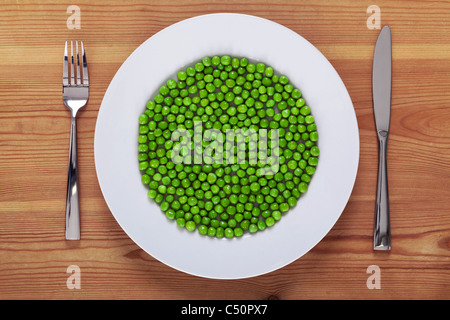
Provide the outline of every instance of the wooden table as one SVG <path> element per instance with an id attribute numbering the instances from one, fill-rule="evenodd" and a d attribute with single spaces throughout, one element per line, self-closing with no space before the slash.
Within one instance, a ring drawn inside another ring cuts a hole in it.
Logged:
<path id="1" fill-rule="evenodd" d="M 0 299 L 383 299 L 450 299 L 450 67 L 450 1 L 288 1 L 196 1 L 75 1 L 7 1 L 0 6 Z M 282 269 L 257 277 L 239 280 L 211 280 L 188 275 L 166 266 L 143 251 L 124 233 L 111 214 L 102 196 L 95 172 L 93 143 L 97 114 L 107 86 L 122 63 L 137 46 L 162 29 L 185 18 L 215 12 L 234 12 L 256 15 L 285 25 L 309 40 L 330 60 L 344 81 L 354 104 L 360 131 L 360 163 L 354 191 L 341 217 L 326 237 L 306 255 Z M 378 154 L 371 97 L 371 71 L 374 46 L 379 30 L 368 28 L 378 21 L 368 8 L 376 4 L 380 10 L 381 25 L 391 25 L 393 44 L 393 96 L 388 161 L 392 234 L 392 252 L 373 252 L 372 237 Z M 66 39 L 82 39 L 87 47 L 91 83 L 89 103 L 78 117 L 78 142 L 82 223 L 82 241 L 64 241 L 64 223 L 70 120 L 70 115 L 61 99 L 61 79 L 63 46 Z M 69 29 L 67 22 L 76 22 L 66 10 L 74 3 L 81 9 L 79 29 Z M 79 266 L 81 287 L 70 289 L 67 284 L 72 265 Z"/>

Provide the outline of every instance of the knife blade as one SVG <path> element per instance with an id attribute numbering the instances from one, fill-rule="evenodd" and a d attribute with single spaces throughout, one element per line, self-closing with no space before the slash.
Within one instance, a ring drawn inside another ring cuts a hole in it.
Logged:
<path id="1" fill-rule="evenodd" d="M 376 43 L 374 52 L 372 78 L 372 88 L 374 115 L 379 146 L 379 155 L 378 172 L 377 191 L 375 209 L 375 218 L 373 250 L 391 250 L 391 240 L 390 219 L 387 174 L 387 144 L 389 132 L 391 107 L 392 66 L 391 30 L 387 25 L 381 30 Z"/>
<path id="2" fill-rule="evenodd" d="M 389 132 L 391 101 L 392 62 L 391 45 L 391 34 L 389 26 L 385 26 L 380 32 L 376 44 L 374 53 L 373 66 L 372 86 L 373 88 L 373 99 L 375 119 L 377 132 L 384 131 Z"/>

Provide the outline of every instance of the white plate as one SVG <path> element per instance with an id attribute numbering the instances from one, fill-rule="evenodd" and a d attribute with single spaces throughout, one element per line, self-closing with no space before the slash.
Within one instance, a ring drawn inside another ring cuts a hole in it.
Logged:
<path id="1" fill-rule="evenodd" d="M 154 258 L 174 268 L 190 274 L 208 278 L 231 279 L 252 277 L 276 270 L 294 261 L 309 251 L 328 233 L 340 216 L 351 194 L 356 176 L 359 158 L 359 139 L 357 122 L 351 99 L 339 75 L 323 55 L 309 42 L 288 28 L 268 20 L 248 15 L 223 13 L 199 16 L 176 23 L 155 34 L 135 50 L 123 64 L 116 74 L 106 92 L 99 111 L 95 134 L 95 164 L 100 186 L 108 206 L 118 223 L 133 241 Z M 168 78 L 174 77 L 177 71 L 206 56 L 217 55 L 242 56 L 268 64 L 278 72 L 285 75 L 303 92 L 303 96 L 312 110 L 318 128 L 320 155 L 319 164 L 306 194 L 300 198 L 297 206 L 272 227 L 256 234 L 232 239 L 217 239 L 180 229 L 174 221 L 169 221 L 156 205 L 147 198 L 147 187 L 142 184 L 137 158 L 138 117 L 145 109 L 145 104 Z"/>

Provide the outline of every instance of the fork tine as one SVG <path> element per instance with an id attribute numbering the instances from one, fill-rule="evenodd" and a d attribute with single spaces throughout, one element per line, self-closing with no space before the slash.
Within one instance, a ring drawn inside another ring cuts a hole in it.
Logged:
<path id="1" fill-rule="evenodd" d="M 84 47 L 83 41 L 81 41 L 82 59 L 83 77 L 83 85 L 88 86 L 89 84 L 89 80 L 88 73 L 87 62 Z"/>
<path id="2" fill-rule="evenodd" d="M 71 41 L 71 69 L 70 67 L 71 71 L 70 69 L 71 75 L 71 85 L 74 85 L 75 83 L 74 68 L 75 70 L 74 66 L 74 62 L 73 49 L 73 42 Z"/>
<path id="3" fill-rule="evenodd" d="M 76 75 L 76 81 L 77 85 L 81 85 L 81 81 L 80 60 L 79 54 L 78 41 L 76 41 Z"/>
<path id="4" fill-rule="evenodd" d="M 68 66 L 68 57 L 67 44 L 67 40 L 65 43 L 64 57 L 63 68 L 63 86 L 68 86 L 69 84 Z"/>

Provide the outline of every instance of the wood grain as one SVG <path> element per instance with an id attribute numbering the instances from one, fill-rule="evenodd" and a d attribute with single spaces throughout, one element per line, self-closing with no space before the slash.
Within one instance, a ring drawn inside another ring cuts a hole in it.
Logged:
<path id="1" fill-rule="evenodd" d="M 450 1 L 307 1 L 215 1 L 76 1 L 82 12 L 81 30 L 69 30 L 66 26 L 68 1 L 8 1 L 1 2 L 0 18 L 0 299 L 317 299 L 450 299 L 450 107 Z M 144 252 L 130 240 L 113 218 L 103 198 L 96 178 L 93 150 L 95 123 L 101 101 L 108 85 L 121 64 L 136 47 L 159 30 L 186 18 L 214 12 L 235 12 L 256 15 L 282 24 L 300 34 L 313 44 L 329 59 L 344 81 L 352 99 L 358 120 L 361 148 L 358 175 L 352 196 L 341 217 L 326 237 L 302 258 L 281 269 L 259 277 L 228 281 L 197 278 L 169 268 Z M 373 51 L 378 31 L 366 28 L 367 7 L 373 4 L 380 6 L 382 24 L 391 25 L 393 44 L 393 91 L 388 163 L 393 248 L 389 253 L 371 251 L 378 152 L 371 98 L 371 71 Z M 61 79 L 62 45 L 66 39 L 82 39 L 87 46 L 91 83 L 89 104 L 78 116 L 78 146 L 81 190 L 82 241 L 66 242 L 64 238 L 64 218 L 70 118 L 61 100 Z M 68 265 L 78 265 L 81 269 L 81 290 L 69 290 L 66 286 Z M 381 268 L 381 289 L 368 290 L 366 284 L 370 264 Z"/>

